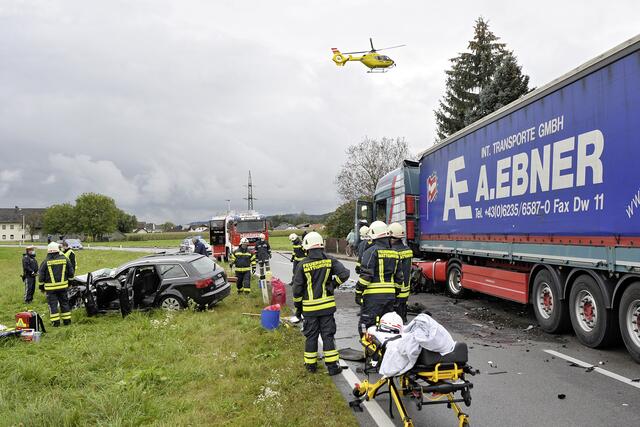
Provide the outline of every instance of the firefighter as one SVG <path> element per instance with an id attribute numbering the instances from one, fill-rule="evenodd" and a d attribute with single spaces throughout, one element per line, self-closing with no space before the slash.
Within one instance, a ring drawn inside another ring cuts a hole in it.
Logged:
<path id="1" fill-rule="evenodd" d="M 369 236 L 372 240 L 372 244 L 365 252 L 362 258 L 360 277 L 356 287 L 356 302 L 361 305 L 361 310 L 359 326 L 359 331 L 361 335 L 371 326 L 376 324 L 378 318 L 388 312 L 393 312 L 396 298 L 396 287 L 402 284 L 403 280 L 402 269 L 398 267 L 399 261 L 398 252 L 391 248 L 388 226 L 383 221 L 375 221 L 370 225 Z"/>
<path id="2" fill-rule="evenodd" d="M 194 245 L 194 253 L 203 255 L 204 256 L 208 256 L 206 247 L 204 243 L 197 237 L 192 237 L 192 241 Z"/>
<path id="3" fill-rule="evenodd" d="M 293 264 L 292 277 L 295 276 L 296 269 L 299 263 L 304 259 L 306 255 L 304 250 L 302 246 L 302 242 L 300 238 L 297 234 L 293 233 L 289 235 L 289 239 L 292 244 L 292 252 L 291 261 Z"/>
<path id="4" fill-rule="evenodd" d="M 304 317 L 303 332 L 306 338 L 304 354 L 304 361 L 306 369 L 310 372 L 317 372 L 317 362 L 318 337 L 322 336 L 324 359 L 329 375 L 335 375 L 341 372 L 338 362 L 339 357 L 334 338 L 336 331 L 336 325 L 334 317 L 336 306 L 334 295 L 334 290 L 349 278 L 350 273 L 339 261 L 326 255 L 324 251 L 324 242 L 322 236 L 316 232 L 310 232 L 305 236 L 302 245 L 307 252 L 307 257 L 300 262 L 295 274 L 293 284 L 293 296 L 298 318 L 302 313 Z"/>
<path id="5" fill-rule="evenodd" d="M 68 243 L 65 239 L 62 244 L 62 252 L 64 256 L 70 260 L 74 270 L 75 272 L 77 269 L 77 264 L 76 255 L 74 251 L 70 248 Z"/>
<path id="6" fill-rule="evenodd" d="M 235 269 L 237 281 L 236 283 L 238 294 L 244 293 L 248 295 L 251 291 L 250 285 L 251 275 L 255 270 L 256 262 L 256 255 L 248 249 L 248 238 L 242 238 L 240 242 L 240 246 L 230 255 L 230 267 Z"/>
<path id="7" fill-rule="evenodd" d="M 368 235 L 369 231 L 369 226 L 364 225 L 359 228 L 360 241 L 357 247 L 357 259 L 355 269 L 356 273 L 360 275 L 361 269 L 361 265 L 362 257 L 365 251 L 372 243 L 372 242 Z M 361 298 L 361 294 L 358 287 L 356 287 L 356 302 Z"/>
<path id="8" fill-rule="evenodd" d="M 35 289 L 35 284 L 39 266 L 36 259 L 35 246 L 27 246 L 24 254 L 22 260 L 23 273 L 22 276 L 25 287 L 24 302 L 28 304 L 32 302 Z"/>
<path id="9" fill-rule="evenodd" d="M 265 235 L 261 233 L 259 236 L 259 239 L 255 244 L 256 259 L 257 259 L 260 277 L 262 279 L 264 279 L 267 271 L 270 271 L 270 267 L 271 249 Z"/>
<path id="10" fill-rule="evenodd" d="M 59 252 L 59 245 L 55 242 L 51 242 L 47 247 L 47 256 L 40 266 L 39 271 L 40 290 L 46 292 L 46 297 L 50 312 L 50 319 L 54 327 L 59 327 L 61 318 L 65 326 L 71 323 L 71 310 L 67 294 L 68 280 L 74 276 L 75 272 L 74 268 L 70 260 Z"/>
<path id="11" fill-rule="evenodd" d="M 389 225 L 389 229 L 391 238 L 391 247 L 398 252 L 399 258 L 399 267 L 402 271 L 403 275 L 403 281 L 396 289 L 396 305 L 395 310 L 406 324 L 407 320 L 407 303 L 411 288 L 410 289 L 411 272 L 413 252 L 403 241 L 405 237 L 404 227 L 399 223 L 396 222 Z"/>

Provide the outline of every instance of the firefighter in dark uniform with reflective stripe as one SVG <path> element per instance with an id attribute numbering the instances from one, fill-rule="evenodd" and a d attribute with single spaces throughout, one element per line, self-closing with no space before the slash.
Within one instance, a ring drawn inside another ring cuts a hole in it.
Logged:
<path id="1" fill-rule="evenodd" d="M 305 365 L 308 371 L 315 372 L 317 368 L 318 337 L 322 336 L 324 359 L 329 375 L 335 375 L 341 372 L 338 362 L 339 357 L 334 338 L 336 331 L 336 325 L 334 317 L 336 306 L 334 295 L 334 290 L 349 278 L 350 273 L 339 261 L 326 255 L 324 251 L 324 242 L 322 236 L 316 232 L 310 232 L 305 237 L 302 244 L 308 255 L 300 263 L 296 271 L 293 282 L 293 294 L 294 302 L 298 316 L 301 312 L 304 317 L 303 332 L 306 338 L 304 357 Z"/>
<path id="2" fill-rule="evenodd" d="M 396 298 L 396 287 L 403 282 L 402 270 L 399 266 L 399 259 L 398 252 L 391 248 L 388 227 L 383 221 L 376 221 L 370 225 L 369 235 L 373 241 L 372 245 L 364 252 L 361 268 L 360 278 L 356 286 L 356 292 L 360 292 L 362 296 L 360 302 L 357 295 L 355 300 L 362 305 L 360 318 L 359 331 L 361 335 L 371 326 L 376 324 L 377 319 L 387 312 L 393 312 Z"/>
<path id="3" fill-rule="evenodd" d="M 61 318 L 65 326 L 71 324 L 71 310 L 67 294 L 68 280 L 74 276 L 75 272 L 70 260 L 59 252 L 59 245 L 55 242 L 51 242 L 47 248 L 47 256 L 40 266 L 39 271 L 40 290 L 46 292 L 46 297 L 50 312 L 50 319 L 54 327 L 59 327 Z"/>
<path id="4" fill-rule="evenodd" d="M 369 231 L 369 227 L 365 225 L 359 228 L 360 241 L 357 247 L 357 259 L 355 269 L 356 273 L 360 275 L 361 269 L 362 256 L 367 249 L 371 246 L 372 242 L 368 235 Z M 361 300 L 362 294 L 358 287 L 356 287 L 356 302 L 361 305 Z"/>
<path id="5" fill-rule="evenodd" d="M 230 266 L 235 269 L 237 281 L 236 283 L 238 294 L 243 293 L 247 294 L 251 292 L 250 283 L 252 271 L 255 271 L 256 259 L 255 254 L 248 249 L 248 238 L 241 238 L 240 245 L 230 256 Z"/>
<path id="6" fill-rule="evenodd" d="M 28 246 L 22 260 L 23 272 L 22 276 L 25 286 L 24 303 L 31 303 L 34 295 L 36 278 L 39 267 L 36 259 L 35 246 Z"/>
<path id="7" fill-rule="evenodd" d="M 407 303 L 411 288 L 410 287 L 413 252 L 403 241 L 405 234 L 404 228 L 401 224 L 396 222 L 389 225 L 389 230 L 391 238 L 391 247 L 398 252 L 399 258 L 399 266 L 402 270 L 403 276 L 403 280 L 401 284 L 396 287 L 396 303 L 395 310 L 401 317 L 405 324 L 407 321 Z"/>
<path id="8" fill-rule="evenodd" d="M 295 276 L 296 269 L 298 265 L 306 256 L 305 252 L 302 246 L 302 242 L 300 238 L 297 234 L 293 233 L 289 235 L 289 239 L 292 243 L 292 252 L 291 261 L 293 264 L 292 277 Z"/>
<path id="9" fill-rule="evenodd" d="M 76 255 L 74 251 L 70 248 L 68 243 L 65 239 L 62 244 L 62 252 L 64 256 L 70 260 L 72 265 L 74 269 L 74 271 L 77 271 L 77 264 Z"/>

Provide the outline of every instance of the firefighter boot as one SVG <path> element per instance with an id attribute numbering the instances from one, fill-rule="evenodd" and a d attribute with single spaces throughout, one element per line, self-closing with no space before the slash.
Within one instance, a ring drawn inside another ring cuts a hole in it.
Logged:
<path id="1" fill-rule="evenodd" d="M 52 323 L 53 328 L 54 327 L 59 327 L 60 325 L 60 321 L 58 320 L 54 321 Z"/>
<path id="2" fill-rule="evenodd" d="M 64 319 L 63 321 L 63 325 L 67 326 L 71 324 L 71 319 Z"/>
<path id="3" fill-rule="evenodd" d="M 315 373 L 317 370 L 317 364 L 315 363 L 310 364 L 306 363 L 305 362 L 305 367 L 307 371 L 311 373 Z"/>
<path id="4" fill-rule="evenodd" d="M 331 376 L 337 375 L 341 373 L 342 370 L 338 363 L 334 363 L 328 363 L 327 366 L 328 374 Z"/>

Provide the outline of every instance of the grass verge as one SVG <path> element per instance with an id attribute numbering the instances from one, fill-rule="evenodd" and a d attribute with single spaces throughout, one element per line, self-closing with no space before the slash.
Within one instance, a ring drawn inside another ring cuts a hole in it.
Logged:
<path id="1" fill-rule="evenodd" d="M 354 416 L 326 373 L 306 374 L 302 365 L 303 337 L 296 328 L 280 328 L 272 333 L 262 329 L 257 316 L 246 316 L 241 313 L 259 313 L 262 305 L 255 285 L 251 296 L 230 296 L 212 310 L 205 312 L 184 311 L 172 313 L 160 311 L 137 312 L 124 319 L 115 314 L 91 318 L 86 317 L 83 310 L 73 311 L 73 325 L 49 330 L 37 345 L 15 340 L 0 342 L 0 425 L 202 425 L 249 426 L 259 425 L 342 426 L 357 425 Z M 0 248 L 0 323 L 12 326 L 14 313 L 23 309 L 20 278 L 20 249 Z M 81 252 L 80 272 L 116 265 L 139 255 L 107 251 Z M 34 309 L 46 314 L 43 296 L 37 292 Z"/>

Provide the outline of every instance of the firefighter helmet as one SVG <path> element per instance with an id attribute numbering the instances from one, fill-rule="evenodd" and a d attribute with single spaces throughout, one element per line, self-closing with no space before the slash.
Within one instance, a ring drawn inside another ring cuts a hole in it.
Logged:
<path id="1" fill-rule="evenodd" d="M 292 242 L 293 242 L 298 238 L 297 234 L 293 233 L 292 232 L 289 236 L 289 240 Z"/>
<path id="2" fill-rule="evenodd" d="M 50 253 L 59 253 L 60 249 L 60 247 L 58 243 L 56 242 L 52 242 L 48 244 L 47 248 L 47 252 Z"/>
<path id="3" fill-rule="evenodd" d="M 249 241 L 246 237 L 242 237 L 244 238 L 241 238 L 240 243 L 240 245 L 244 244 L 248 244 L 249 242 Z"/>
<path id="4" fill-rule="evenodd" d="M 388 312 L 381 317 L 379 322 L 378 329 L 379 331 L 399 334 L 403 332 L 403 322 L 401 317 L 395 312 Z"/>
<path id="5" fill-rule="evenodd" d="M 266 238 L 265 234 L 261 233 L 259 236 L 260 239 L 264 240 Z"/>
<path id="6" fill-rule="evenodd" d="M 365 225 L 361 227 L 360 226 L 359 233 L 361 238 L 366 238 L 369 232 L 369 227 Z"/>
<path id="7" fill-rule="evenodd" d="M 389 231 L 391 236 L 398 239 L 401 239 L 405 237 L 405 232 L 403 227 L 400 223 L 394 222 L 389 225 Z"/>
<path id="8" fill-rule="evenodd" d="M 324 248 L 324 239 L 319 233 L 315 232 L 309 232 L 304 238 L 302 245 L 303 249 L 307 250 L 319 248 Z"/>
<path id="9" fill-rule="evenodd" d="M 368 234 L 371 239 L 377 239 L 389 236 L 389 230 L 388 225 L 381 221 L 376 221 L 371 224 Z"/>

